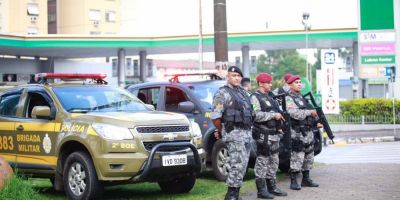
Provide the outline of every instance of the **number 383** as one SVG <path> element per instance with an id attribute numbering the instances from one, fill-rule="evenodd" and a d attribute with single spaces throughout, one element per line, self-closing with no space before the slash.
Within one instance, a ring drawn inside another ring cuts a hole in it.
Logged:
<path id="1" fill-rule="evenodd" d="M 14 146 L 13 144 L 13 140 L 12 136 L 0 136 L 0 150 L 13 150 Z"/>

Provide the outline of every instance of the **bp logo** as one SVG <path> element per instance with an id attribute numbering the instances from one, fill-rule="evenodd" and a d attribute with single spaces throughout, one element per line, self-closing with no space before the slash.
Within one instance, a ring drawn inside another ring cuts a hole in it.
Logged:
<path id="1" fill-rule="evenodd" d="M 47 133 L 46 133 L 45 137 L 43 139 L 43 148 L 45 152 L 45 153 L 49 154 L 51 150 L 51 140 Z"/>

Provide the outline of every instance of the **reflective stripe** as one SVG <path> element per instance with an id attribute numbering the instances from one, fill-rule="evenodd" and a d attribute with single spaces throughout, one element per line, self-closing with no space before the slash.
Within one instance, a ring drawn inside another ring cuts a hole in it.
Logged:
<path id="1" fill-rule="evenodd" d="M 55 130 L 59 130 L 60 124 L 61 123 L 57 123 L 39 122 L 16 122 L 16 126 L 17 128 L 20 124 L 21 125 L 24 127 L 24 131 L 32 131 L 49 132 L 54 132 Z M 57 127 L 58 127 L 58 129 L 54 129 Z"/>
<path id="2" fill-rule="evenodd" d="M 16 122 L 0 122 L 0 130 L 5 131 L 11 131 L 15 130 L 14 127 L 14 123 Z"/>
<path id="3" fill-rule="evenodd" d="M 45 156 L 29 155 L 17 154 L 16 157 L 16 161 L 19 163 L 26 163 L 39 164 L 56 165 L 57 163 L 57 157 L 55 156 Z"/>
<path id="4" fill-rule="evenodd" d="M 93 126 L 89 126 L 87 130 L 87 134 L 89 135 L 93 135 L 97 136 L 97 132 L 91 127 Z"/>
<path id="5" fill-rule="evenodd" d="M 11 162 L 15 162 L 16 160 L 15 154 L 0 154 L 0 156 L 4 158 L 6 161 Z"/>

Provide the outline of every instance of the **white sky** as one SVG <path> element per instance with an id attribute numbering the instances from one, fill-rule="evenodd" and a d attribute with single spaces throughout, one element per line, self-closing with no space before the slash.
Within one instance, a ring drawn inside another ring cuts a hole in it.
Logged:
<path id="1" fill-rule="evenodd" d="M 303 26 L 301 22 L 303 12 L 308 11 L 310 15 L 309 21 L 311 25 L 312 29 L 323 29 L 354 28 L 358 27 L 358 5 L 357 0 L 338 0 L 334 1 L 330 0 L 227 0 L 227 24 L 229 33 L 248 32 L 283 31 L 294 30 L 303 30 Z M 199 35 L 199 0 L 121 0 L 122 5 L 121 16 L 121 34 L 135 36 L 144 36 L 148 37 L 155 36 Z M 202 0 L 202 8 L 203 34 L 213 34 L 213 0 Z M 191 54 L 167 55 L 149 55 L 150 58 L 163 59 L 198 59 L 198 53 Z M 229 52 L 229 61 L 234 62 L 236 56 L 241 56 L 241 51 L 236 52 Z M 204 53 L 204 60 L 209 61 L 214 61 L 214 53 Z M 265 51 L 251 51 L 249 56 L 258 55 Z"/>

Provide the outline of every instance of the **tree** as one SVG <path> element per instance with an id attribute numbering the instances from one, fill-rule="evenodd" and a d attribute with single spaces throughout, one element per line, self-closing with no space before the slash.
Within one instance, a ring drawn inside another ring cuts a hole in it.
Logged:
<path id="1" fill-rule="evenodd" d="M 266 72 L 271 74 L 274 78 L 274 82 L 273 86 L 274 88 L 283 84 L 283 75 L 287 73 L 296 74 L 301 76 L 305 76 L 306 72 L 305 67 L 306 62 L 304 58 L 300 57 L 299 53 L 295 50 L 267 50 L 265 55 L 259 55 L 257 66 L 258 72 Z"/>

